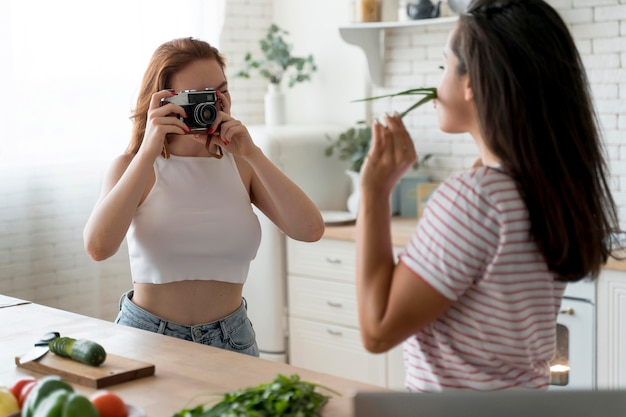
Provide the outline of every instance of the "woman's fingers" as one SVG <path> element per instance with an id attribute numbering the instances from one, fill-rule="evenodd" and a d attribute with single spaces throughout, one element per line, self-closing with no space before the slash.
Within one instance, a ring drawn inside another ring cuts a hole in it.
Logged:
<path id="1" fill-rule="evenodd" d="M 377 121 L 372 126 L 372 140 L 368 156 L 362 170 L 362 182 L 368 187 L 390 189 L 416 160 L 416 151 L 412 140 L 402 121 L 400 116 L 385 116 L 384 124 Z"/>
<path id="2" fill-rule="evenodd" d="M 385 119 L 387 126 L 386 131 L 388 131 L 391 138 L 394 138 L 390 141 L 394 154 L 396 160 L 399 164 L 404 165 L 408 163 L 413 164 L 417 157 L 415 147 L 412 139 L 399 115 L 388 116 Z"/>
<path id="3" fill-rule="evenodd" d="M 218 110 L 230 115 L 231 104 L 229 95 L 216 90 L 217 95 L 218 99 L 218 104 L 217 108 Z"/>

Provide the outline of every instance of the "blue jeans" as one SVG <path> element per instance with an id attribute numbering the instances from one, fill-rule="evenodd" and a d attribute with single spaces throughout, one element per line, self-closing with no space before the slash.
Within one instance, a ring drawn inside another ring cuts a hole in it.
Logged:
<path id="1" fill-rule="evenodd" d="M 133 289 L 120 296 L 119 311 L 115 323 L 145 330 L 232 351 L 258 357 L 259 353 L 252 324 L 247 315 L 246 301 L 244 299 L 240 307 L 233 313 L 215 322 L 191 326 L 187 326 L 168 321 L 152 314 L 138 306 L 132 302 Z"/>

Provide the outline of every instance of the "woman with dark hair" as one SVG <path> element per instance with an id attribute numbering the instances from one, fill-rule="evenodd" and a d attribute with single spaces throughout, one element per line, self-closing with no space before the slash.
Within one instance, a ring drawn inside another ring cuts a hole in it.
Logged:
<path id="1" fill-rule="evenodd" d="M 255 356 L 259 355 L 253 328 L 247 315 L 242 293 L 251 261 L 256 255 L 261 237 L 260 223 L 252 208 L 253 203 L 288 236 L 300 241 L 316 241 L 323 235 L 324 225 L 319 210 L 303 191 L 277 168 L 254 143 L 246 127 L 231 115 L 231 99 L 224 70 L 225 62 L 218 50 L 207 43 L 193 38 L 181 38 L 163 44 L 154 53 L 144 76 L 133 117 L 134 124 L 130 143 L 126 151 L 114 161 L 104 181 L 100 197 L 84 229 L 85 248 L 94 260 L 104 260 L 116 253 L 125 237 L 129 251 L 133 290 L 122 295 L 117 323 Z M 203 111 L 191 114 L 192 96 L 201 99 L 197 107 Z M 186 90 L 195 90 L 191 97 Z"/>
<path id="2" fill-rule="evenodd" d="M 459 20 L 445 45 L 443 72 L 435 103 L 440 129 L 450 133 L 468 132 L 476 142 L 481 157 L 473 168 L 447 179 L 433 193 L 411 239 L 396 264 L 393 257 L 389 221 L 389 194 L 401 176 L 417 160 L 413 142 L 399 116 L 386 116 L 384 124 L 374 122 L 372 146 L 361 173 L 361 204 L 357 221 L 357 293 L 361 336 L 366 349 L 381 353 L 404 341 L 406 388 L 412 391 L 439 391 L 448 389 L 497 390 L 512 388 L 546 388 L 549 383 L 549 362 L 555 353 L 557 313 L 566 284 L 587 277 L 596 278 L 611 252 L 610 237 L 619 226 L 615 204 L 609 190 L 608 171 L 583 65 L 571 35 L 556 11 L 543 0 L 474 0 Z"/>

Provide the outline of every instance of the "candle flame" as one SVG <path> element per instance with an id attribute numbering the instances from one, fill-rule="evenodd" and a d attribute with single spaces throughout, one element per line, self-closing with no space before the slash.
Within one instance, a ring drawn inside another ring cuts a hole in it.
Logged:
<path id="1" fill-rule="evenodd" d="M 559 373 L 568 372 L 570 371 L 570 367 L 566 365 L 559 364 L 555 364 L 550 367 L 550 371 Z"/>

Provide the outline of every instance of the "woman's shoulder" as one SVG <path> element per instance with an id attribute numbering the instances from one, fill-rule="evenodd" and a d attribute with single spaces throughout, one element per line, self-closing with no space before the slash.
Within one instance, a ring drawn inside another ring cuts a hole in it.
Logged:
<path id="1" fill-rule="evenodd" d="M 498 185 L 511 185 L 515 183 L 513 179 L 501 169 L 498 167 L 480 166 L 460 172 L 451 176 L 443 182 L 451 185 L 455 185 L 460 188 L 465 188 L 486 190 Z"/>
<path id="2" fill-rule="evenodd" d="M 114 184 L 119 180 L 126 171 L 133 160 L 137 154 L 131 152 L 127 152 L 119 155 L 114 158 L 110 164 L 106 176 L 106 180 Z"/>
<path id="3" fill-rule="evenodd" d="M 123 166 L 127 167 L 132 161 L 136 155 L 136 153 L 130 152 L 126 152 L 124 153 L 119 155 L 114 158 L 111 164 L 113 166 Z"/>
<path id="4" fill-rule="evenodd" d="M 494 208 L 520 200 L 518 190 L 515 182 L 512 178 L 499 168 L 482 166 L 473 168 L 454 174 L 442 182 L 438 190 L 440 197 L 450 202 L 455 201 L 460 204 L 460 202 L 476 207 L 489 207 Z"/>
<path id="5" fill-rule="evenodd" d="M 127 152 L 119 155 L 114 158 L 113 159 L 109 167 L 109 173 L 116 173 L 123 174 L 130 164 L 134 158 L 136 154 L 131 152 Z"/>

